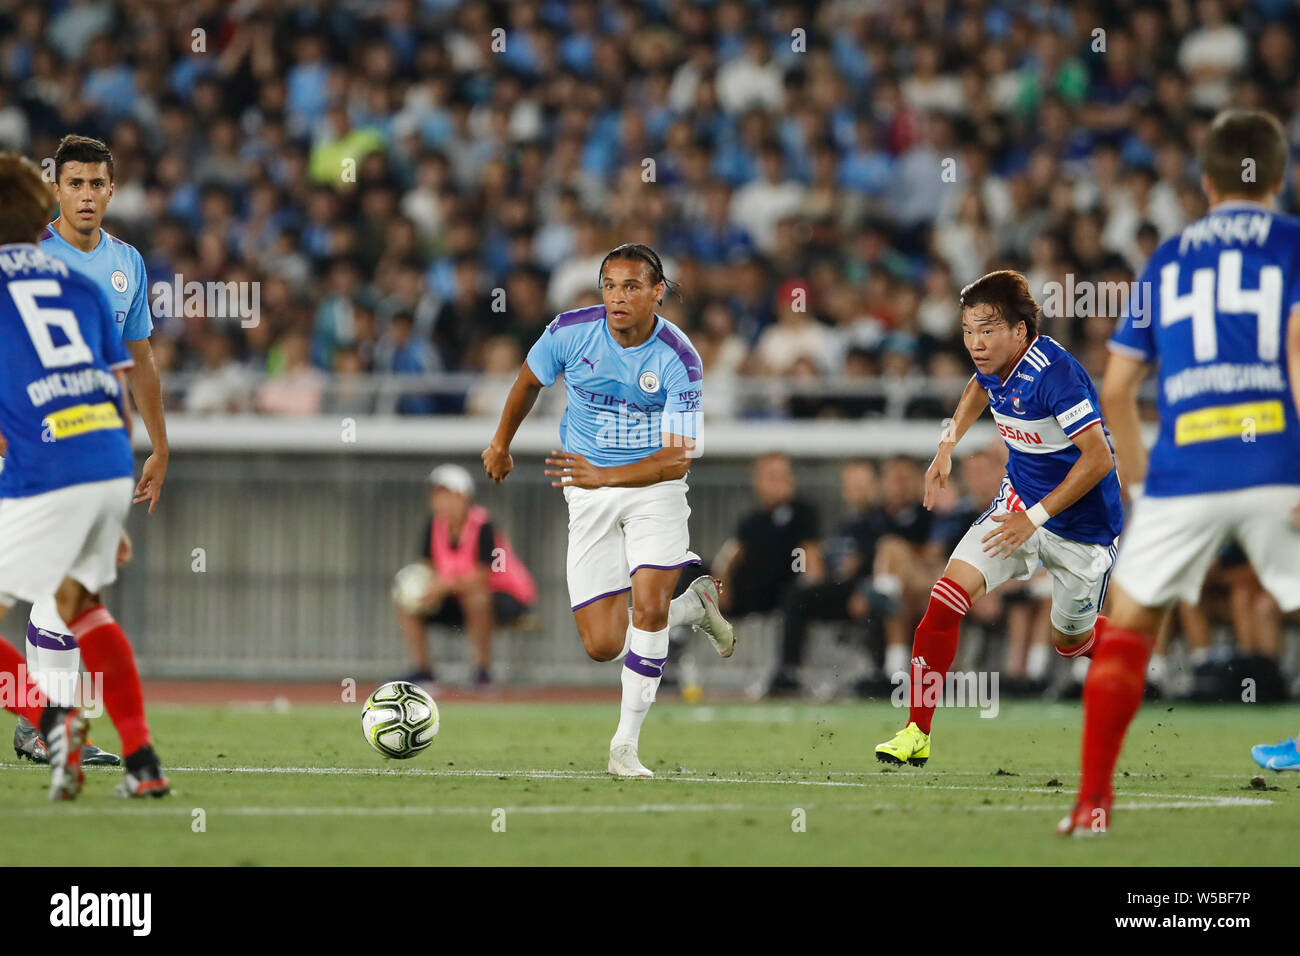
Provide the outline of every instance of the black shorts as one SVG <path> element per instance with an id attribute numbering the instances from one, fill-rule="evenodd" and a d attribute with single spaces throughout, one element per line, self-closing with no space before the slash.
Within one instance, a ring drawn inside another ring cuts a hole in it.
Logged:
<path id="1" fill-rule="evenodd" d="M 498 591 L 492 594 L 494 623 L 498 625 L 508 625 L 513 623 L 529 611 L 530 607 L 519 602 L 513 595 Z M 460 627 L 464 625 L 464 616 L 458 597 L 450 594 L 443 602 L 438 611 L 423 618 L 424 625 L 439 625 L 453 627 Z"/>

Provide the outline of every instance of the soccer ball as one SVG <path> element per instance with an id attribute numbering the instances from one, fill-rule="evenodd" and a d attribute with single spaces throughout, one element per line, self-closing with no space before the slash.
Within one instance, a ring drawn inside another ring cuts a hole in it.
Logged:
<path id="1" fill-rule="evenodd" d="M 419 562 L 404 566 L 395 576 L 392 592 L 393 601 L 403 611 L 410 614 L 424 613 L 431 614 L 438 612 L 438 604 L 426 605 L 424 599 L 425 593 L 437 581 L 437 574 L 426 564 Z"/>
<path id="2" fill-rule="evenodd" d="M 440 721 L 439 711 L 433 698 L 418 685 L 405 681 L 394 681 L 382 685 L 369 696 L 363 707 L 362 726 L 366 740 L 379 753 L 385 757 L 395 759 L 409 759 L 427 748 L 438 733 Z"/>

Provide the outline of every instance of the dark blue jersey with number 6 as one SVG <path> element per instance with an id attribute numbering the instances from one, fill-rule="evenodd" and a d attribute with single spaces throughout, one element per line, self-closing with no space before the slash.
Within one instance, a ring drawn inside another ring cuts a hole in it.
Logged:
<path id="1" fill-rule="evenodd" d="M 0 498 L 25 497 L 73 485 L 134 475 L 133 455 L 120 413 L 120 388 L 113 371 L 131 366 L 107 300 L 93 281 L 31 243 L 0 244 L 0 430 L 9 444 L 0 477 Z"/>

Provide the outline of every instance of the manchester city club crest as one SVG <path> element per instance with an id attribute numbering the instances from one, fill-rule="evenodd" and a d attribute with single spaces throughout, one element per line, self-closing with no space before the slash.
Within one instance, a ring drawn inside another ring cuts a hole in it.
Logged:
<path id="1" fill-rule="evenodd" d="M 128 279 L 124 272 L 120 270 L 115 270 L 110 277 L 111 284 L 115 291 L 119 293 L 123 293 L 127 290 L 128 284 Z"/>
<path id="2" fill-rule="evenodd" d="M 657 373 L 652 370 L 645 370 L 640 375 L 638 381 L 639 386 L 645 393 L 653 393 L 659 390 L 659 379 Z"/>

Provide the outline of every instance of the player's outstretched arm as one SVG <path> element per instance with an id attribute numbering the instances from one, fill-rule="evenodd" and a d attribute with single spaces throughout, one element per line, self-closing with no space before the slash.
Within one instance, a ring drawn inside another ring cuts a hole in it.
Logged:
<path id="1" fill-rule="evenodd" d="M 945 488 L 951 469 L 951 453 L 963 436 L 988 406 L 988 394 L 979 384 L 976 377 L 972 375 L 965 388 L 947 429 L 941 438 L 936 456 L 926 472 L 923 505 L 929 510 L 935 506 L 939 490 Z"/>
<path id="2" fill-rule="evenodd" d="M 582 488 L 611 487 L 640 487 L 684 477 L 689 469 L 695 440 L 684 436 L 663 434 L 663 448 L 640 460 L 623 466 L 601 467 L 595 466 L 580 454 L 553 450 L 545 463 L 551 467 L 543 473 L 556 479 L 552 484 L 555 488 L 570 485 Z"/>
<path id="3" fill-rule="evenodd" d="M 1128 488 L 1130 494 L 1144 482 L 1147 469 L 1147 452 L 1142 440 L 1138 406 L 1138 390 L 1148 371 L 1147 364 L 1135 358 L 1113 352 L 1109 356 L 1100 391 L 1102 410 L 1115 447 L 1115 455 L 1121 484 Z"/>
<path id="4" fill-rule="evenodd" d="M 513 459 L 509 450 L 518 428 L 534 406 L 543 385 L 525 361 L 507 397 L 496 432 L 488 448 L 481 455 L 486 475 L 495 482 L 502 482 L 513 468 Z"/>

